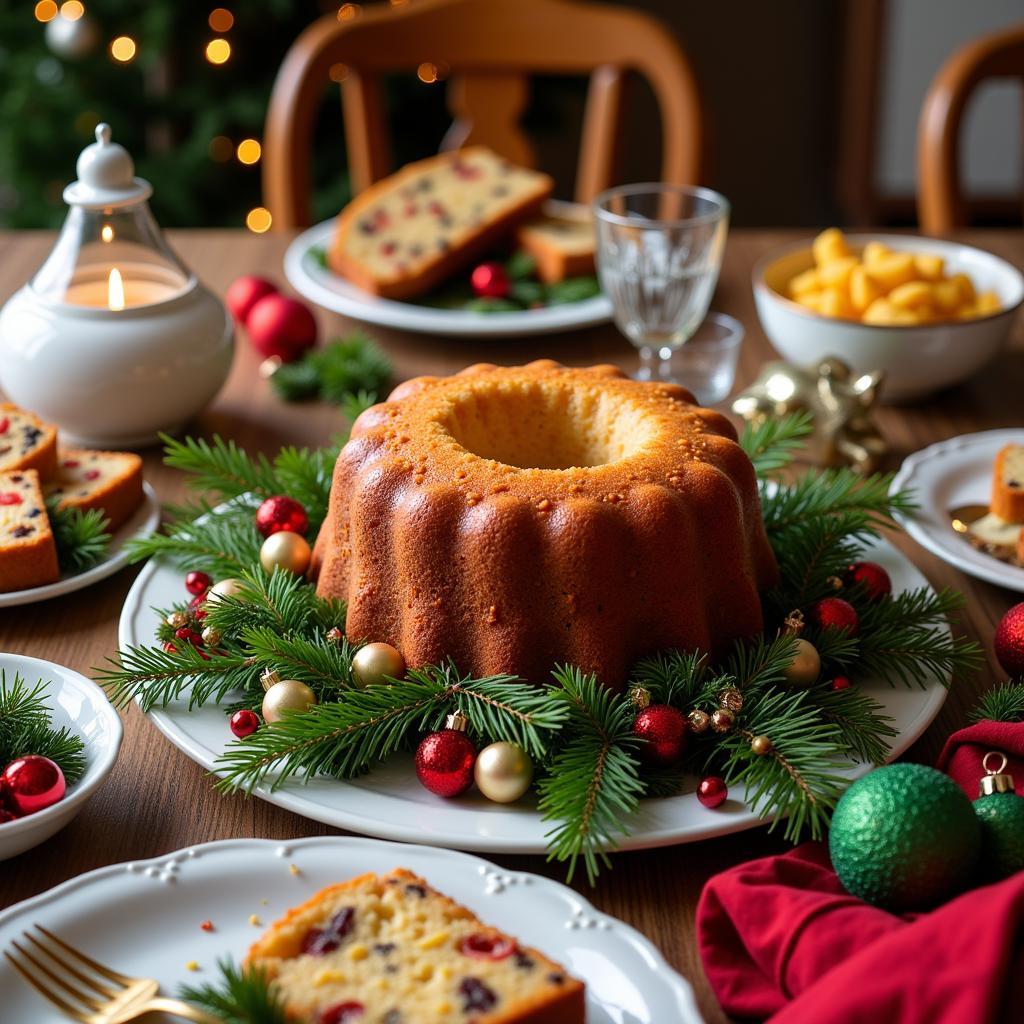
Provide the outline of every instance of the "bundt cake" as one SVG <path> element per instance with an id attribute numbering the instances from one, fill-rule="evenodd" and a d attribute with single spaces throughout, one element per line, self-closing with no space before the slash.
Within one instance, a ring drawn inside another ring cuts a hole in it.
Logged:
<path id="1" fill-rule="evenodd" d="M 680 385 L 632 381 L 611 365 L 572 370 L 547 360 L 508 369 L 480 363 L 448 378 L 422 377 L 406 382 L 359 417 L 336 463 L 328 517 L 318 537 L 311 570 L 321 595 L 348 601 L 347 633 L 352 640 L 386 641 L 398 647 L 412 667 L 452 657 L 460 669 L 479 675 L 511 673 L 540 683 L 556 664 L 571 663 L 619 687 L 635 659 L 665 647 L 711 651 L 763 627 L 759 590 L 774 584 L 777 570 L 764 530 L 753 468 L 726 417 L 698 406 Z"/>

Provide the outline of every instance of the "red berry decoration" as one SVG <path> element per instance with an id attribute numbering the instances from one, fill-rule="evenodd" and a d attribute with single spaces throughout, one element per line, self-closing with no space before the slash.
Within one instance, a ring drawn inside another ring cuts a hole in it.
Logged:
<path id="1" fill-rule="evenodd" d="M 1024 601 L 1010 608 L 998 625 L 994 637 L 994 650 L 999 663 L 1009 676 L 1024 678 Z"/>
<path id="2" fill-rule="evenodd" d="M 856 611 L 851 604 L 843 599 L 835 597 L 826 597 L 815 603 L 811 608 L 809 617 L 811 622 L 820 629 L 846 629 L 852 637 L 859 633 L 859 621 Z"/>
<path id="3" fill-rule="evenodd" d="M 256 732 L 260 725 L 260 719 L 254 711 L 247 709 L 240 709 L 231 716 L 229 724 L 232 733 L 238 738 L 244 738 Z"/>
<path id="4" fill-rule="evenodd" d="M 38 755 L 28 755 L 11 762 L 4 770 L 1 777 L 7 803 L 16 815 L 23 816 L 35 813 L 53 805 L 64 797 L 66 790 L 65 778 L 59 766 L 48 758 Z"/>
<path id="5" fill-rule="evenodd" d="M 642 760 L 651 765 L 667 766 L 677 762 L 681 757 L 685 749 L 687 736 L 687 719 L 681 711 L 667 705 L 651 705 L 638 713 L 634 722 L 633 733 L 644 741 L 637 752 Z"/>
<path id="6" fill-rule="evenodd" d="M 847 676 L 839 675 L 832 680 L 831 687 L 832 691 L 840 691 L 848 689 L 852 687 L 852 682 Z"/>
<path id="7" fill-rule="evenodd" d="M 270 497 L 263 501 L 256 513 L 255 522 L 258 531 L 264 538 L 281 531 L 286 531 L 305 535 L 308 529 L 308 516 L 303 506 L 296 500 L 287 496 L 279 495 Z"/>
<path id="8" fill-rule="evenodd" d="M 489 961 L 499 961 L 512 955 L 517 949 L 516 941 L 503 936 L 496 936 L 483 933 L 473 933 L 463 939 L 459 947 L 462 954 L 469 957 Z"/>
<path id="9" fill-rule="evenodd" d="M 347 1024 L 347 1022 L 353 1022 L 363 1017 L 365 1010 L 363 1003 L 355 1001 L 346 1001 L 331 1006 L 321 1012 L 318 1018 L 319 1024 Z"/>
<path id="10" fill-rule="evenodd" d="M 876 563 L 867 561 L 863 561 L 849 565 L 846 575 L 846 581 L 848 585 L 860 585 L 869 600 L 873 601 L 879 601 L 892 594 L 892 584 L 890 576 L 884 568 Z"/>
<path id="11" fill-rule="evenodd" d="M 194 596 L 200 596 L 205 595 L 212 584 L 211 577 L 204 572 L 198 571 L 190 571 L 185 578 L 185 587 L 188 592 Z"/>
<path id="12" fill-rule="evenodd" d="M 417 777 L 423 786 L 436 795 L 447 798 L 455 797 L 466 791 L 472 783 L 476 756 L 476 749 L 464 730 L 467 723 L 464 716 L 458 714 L 449 716 L 446 728 L 430 734 L 421 741 L 417 749 L 414 761 Z"/>
<path id="13" fill-rule="evenodd" d="M 276 356 L 286 363 L 297 359 L 316 344 L 318 331 L 316 321 L 310 309 L 298 300 L 278 294 L 270 294 L 259 299 L 249 312 L 246 325 L 250 340 L 257 351 L 265 358 Z"/>
<path id="14" fill-rule="evenodd" d="M 245 325 L 252 309 L 259 300 L 268 295 L 277 293 L 277 286 L 269 280 L 253 275 L 245 275 L 236 279 L 227 290 L 225 297 L 226 304 L 236 322 Z"/>
<path id="15" fill-rule="evenodd" d="M 709 776 L 700 781 L 697 791 L 697 798 L 702 805 L 711 809 L 717 808 L 727 799 L 728 793 L 726 784 L 722 778 L 714 776 Z"/>
<path id="16" fill-rule="evenodd" d="M 475 295 L 479 298 L 506 298 L 510 291 L 510 281 L 504 266 L 496 262 L 485 262 L 477 266 L 473 271 L 471 277 L 471 284 Z"/>

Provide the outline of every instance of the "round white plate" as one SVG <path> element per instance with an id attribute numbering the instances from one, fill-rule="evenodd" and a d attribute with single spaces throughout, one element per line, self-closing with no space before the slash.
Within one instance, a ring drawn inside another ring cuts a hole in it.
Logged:
<path id="1" fill-rule="evenodd" d="M 471 850 L 529 854 L 546 852 L 545 836 L 552 828 L 526 799 L 515 805 L 497 805 L 474 791 L 450 802 L 430 794 L 416 779 L 410 754 L 398 754 L 365 776 L 348 782 L 320 776 L 307 783 L 290 782 L 273 792 L 265 785 L 254 792 L 272 803 L 323 823 L 384 838 Z M 714 810 L 703 808 L 693 795 L 694 779 L 684 793 L 673 798 L 645 800 L 620 848 L 636 849 L 685 843 L 751 828 L 761 820 L 736 797 Z M 150 713 L 153 723 L 185 754 L 211 772 L 217 758 L 232 739 L 225 714 L 214 705 L 188 712 L 186 699 Z M 120 621 L 119 641 L 122 648 L 152 644 L 156 624 L 152 608 L 170 606 L 185 596 L 180 571 L 151 561 L 138 577 L 127 598 Z M 893 688 L 881 682 L 861 685 L 884 704 L 899 734 L 894 743 L 894 758 L 922 734 L 942 706 L 947 692 L 942 682 L 934 678 L 923 688 Z M 891 575 L 896 592 L 929 585 L 923 576 L 893 547 L 882 540 L 867 556 L 883 565 Z M 855 765 L 848 770 L 851 778 L 867 773 L 869 765 Z"/>
<path id="2" fill-rule="evenodd" d="M 599 912 L 572 890 L 538 875 L 504 870 L 467 854 L 346 837 L 323 837 L 289 842 L 242 839 L 205 844 L 150 861 L 101 868 L 0 913 L 0 948 L 4 948 L 37 922 L 101 962 L 127 974 L 158 978 L 165 994 L 176 994 L 182 983 L 197 984 L 215 977 L 215 961 L 228 955 L 238 963 L 265 926 L 324 887 L 368 871 L 381 872 L 405 866 L 492 924 L 545 953 L 587 984 L 587 1024 L 699 1024 L 700 1019 L 689 984 L 670 968 L 656 948 L 632 927 Z M 4 1020 L 50 1024 L 65 1021 L 17 976 L 6 960 L 0 960 L 0 989 L 3 993 Z M 202 932 L 200 922 L 210 919 L 215 930 Z M 201 966 L 197 973 L 185 968 L 193 959 Z M 248 920 L 252 913 L 262 922 L 255 928 Z"/>
<path id="3" fill-rule="evenodd" d="M 8 687 L 13 683 L 15 675 L 20 675 L 30 689 L 40 681 L 46 684 L 45 700 L 50 712 L 51 725 L 56 729 L 67 728 L 85 741 L 86 768 L 81 778 L 69 788 L 63 800 L 40 812 L 0 825 L 0 860 L 8 859 L 43 842 L 70 822 L 107 777 L 117 757 L 123 734 L 121 721 L 102 690 L 95 684 L 78 673 L 52 662 L 16 654 L 0 653 L 0 668 L 5 674 Z"/>
<path id="4" fill-rule="evenodd" d="M 313 248 L 326 249 L 331 245 L 335 224 L 332 218 L 305 231 L 292 242 L 285 255 L 284 268 L 288 281 L 301 295 L 325 308 L 363 322 L 420 333 L 480 337 L 497 337 L 538 335 L 581 328 L 610 321 L 613 307 L 605 295 L 600 295 L 578 302 L 522 311 L 487 313 L 441 309 L 381 298 L 363 291 L 336 273 L 322 266 L 310 252 Z M 552 211 L 571 205 L 552 202 L 548 204 Z"/>
<path id="5" fill-rule="evenodd" d="M 973 504 L 988 504 L 990 498 L 993 463 L 1000 448 L 1009 443 L 1024 443 L 1024 428 L 989 431 L 965 435 L 932 445 L 907 457 L 893 480 L 892 490 L 911 490 L 920 510 L 903 520 L 903 526 L 912 538 L 939 558 L 971 575 L 997 585 L 1024 592 L 1024 568 L 1005 563 L 976 549 L 963 537 L 952 530 L 948 513 L 951 508 Z"/>
<path id="6" fill-rule="evenodd" d="M 149 483 L 143 482 L 144 495 L 142 503 L 130 519 L 114 533 L 106 555 L 102 560 L 84 572 L 72 575 L 64 575 L 57 582 L 43 586 L 19 591 L 0 593 L 0 608 L 29 604 L 61 596 L 85 588 L 114 574 L 128 564 L 128 553 L 125 549 L 128 540 L 147 538 L 155 532 L 159 524 L 161 511 L 155 492 Z"/>

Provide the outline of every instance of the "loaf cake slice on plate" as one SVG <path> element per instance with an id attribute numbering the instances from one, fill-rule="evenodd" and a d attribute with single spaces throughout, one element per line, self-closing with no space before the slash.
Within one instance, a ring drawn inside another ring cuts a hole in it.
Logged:
<path id="1" fill-rule="evenodd" d="M 55 472 L 57 456 L 57 432 L 55 427 L 44 423 L 35 415 L 20 408 L 12 403 L 0 403 L 0 471 L 36 469 L 44 481 Z"/>
<path id="2" fill-rule="evenodd" d="M 56 545 L 46 512 L 38 474 L 35 469 L 0 472 L 0 592 L 9 592 L 41 586 L 58 581 L 59 573 Z"/>
<path id="3" fill-rule="evenodd" d="M 61 449 L 55 476 L 44 488 L 47 498 L 59 498 L 59 507 L 84 510 L 99 509 L 109 521 L 108 529 L 115 530 L 131 516 L 143 500 L 142 459 L 133 453 L 98 451 L 79 449 Z"/>
<path id="4" fill-rule="evenodd" d="M 482 923 L 471 913 L 407 870 L 397 869 L 382 877 L 371 873 L 325 889 L 278 921 L 251 948 L 246 964 L 263 968 L 284 998 L 289 1015 L 304 1024 L 449 1024 L 581 1024 L 584 1020 L 584 985 L 536 950 L 520 946 L 514 938 Z"/>
<path id="5" fill-rule="evenodd" d="M 535 258 L 539 279 L 548 284 L 559 282 L 571 277 L 593 274 L 595 269 L 596 236 L 592 218 L 585 210 L 576 215 L 564 214 L 547 216 L 524 224 L 517 229 L 516 236 L 519 245 Z"/>
<path id="6" fill-rule="evenodd" d="M 1010 523 L 1024 523 L 1024 445 L 1008 444 L 998 452 L 994 465 L 993 486 L 990 510 L 995 515 Z"/>
<path id="7" fill-rule="evenodd" d="M 330 267 L 364 290 L 387 298 L 404 299 L 424 294 L 497 243 L 518 224 L 536 215 L 554 186 L 550 176 L 516 166 L 484 147 L 471 147 L 412 163 L 360 193 L 339 215 L 333 246 L 327 255 Z"/>

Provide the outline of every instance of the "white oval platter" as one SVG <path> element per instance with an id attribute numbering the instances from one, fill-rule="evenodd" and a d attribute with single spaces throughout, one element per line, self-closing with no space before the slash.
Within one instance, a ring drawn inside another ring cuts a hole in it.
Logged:
<path id="1" fill-rule="evenodd" d="M 321 837 L 290 842 L 238 839 L 200 845 L 149 861 L 105 867 L 69 881 L 0 914 L 0 948 L 4 948 L 38 922 L 99 961 L 127 974 L 158 978 L 165 994 L 175 994 L 183 983 L 194 985 L 213 979 L 217 960 L 228 955 L 238 963 L 263 927 L 326 886 L 369 871 L 384 872 L 399 866 L 412 870 L 490 923 L 541 950 L 587 984 L 587 1024 L 700 1024 L 691 988 L 667 963 L 651 943 L 633 928 L 600 912 L 569 888 L 537 875 L 508 871 L 469 855 L 430 848 L 347 837 Z M 0 989 L 3 993 L 4 1020 L 54 1024 L 67 1019 L 50 1008 L 0 958 Z M 210 919 L 214 930 L 204 933 L 199 924 Z M 199 964 L 197 973 L 185 968 L 189 960 Z M 254 928 L 249 915 L 255 915 L 261 923 Z"/>

